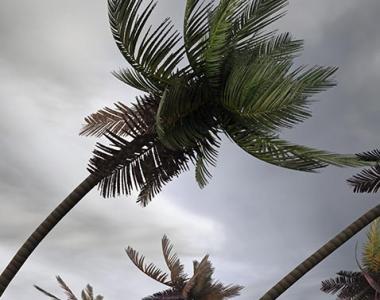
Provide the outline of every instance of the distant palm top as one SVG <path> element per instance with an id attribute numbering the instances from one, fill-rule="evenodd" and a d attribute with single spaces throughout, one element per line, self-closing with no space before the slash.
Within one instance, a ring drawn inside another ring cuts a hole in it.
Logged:
<path id="1" fill-rule="evenodd" d="M 311 96 L 335 85 L 332 76 L 338 68 L 316 66 L 309 69 L 305 67 L 293 68 L 293 60 L 302 48 L 302 40 L 293 40 L 289 33 L 278 34 L 274 31 L 265 31 L 267 26 L 284 15 L 283 9 L 287 4 L 287 0 L 221 0 L 218 4 L 196 0 L 187 0 L 183 28 L 183 45 L 179 45 L 180 34 L 174 30 L 169 19 L 165 19 L 156 29 L 144 28 L 156 4 L 151 2 L 141 9 L 142 0 L 109 0 L 109 16 L 113 36 L 122 54 L 131 67 L 117 71 L 114 75 L 127 84 L 144 92 L 130 108 L 119 102 L 114 109 L 105 108 L 88 117 L 80 134 L 87 135 L 105 136 L 114 144 L 110 147 L 99 144 L 90 163 L 89 172 L 97 173 L 103 178 L 100 184 L 102 195 L 108 197 L 118 194 L 130 194 L 133 189 L 141 190 L 137 201 L 145 205 L 160 191 L 165 184 L 188 168 L 191 161 L 195 166 L 195 176 L 200 187 L 204 187 L 211 176 L 208 167 L 215 164 L 221 133 L 225 134 L 246 152 L 259 159 L 281 167 L 304 171 L 313 171 L 331 164 L 338 166 L 357 166 L 361 164 L 355 156 L 334 154 L 294 144 L 279 138 L 280 128 L 289 128 L 311 116 L 309 108 Z"/>

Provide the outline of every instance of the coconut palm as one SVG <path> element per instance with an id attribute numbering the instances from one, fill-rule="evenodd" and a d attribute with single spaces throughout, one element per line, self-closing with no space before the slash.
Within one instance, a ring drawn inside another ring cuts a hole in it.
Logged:
<path id="1" fill-rule="evenodd" d="M 94 296 L 94 294 L 92 286 L 88 284 L 84 290 L 82 290 L 81 295 L 81 300 L 103 300 L 103 296 L 100 295 Z M 72 291 L 60 276 L 56 276 L 57 280 L 60 286 L 64 291 L 67 297 L 67 300 L 78 300 L 78 299 Z M 37 290 L 38 290 L 47 296 L 51 298 L 49 299 L 61 300 L 61 299 L 52 294 L 48 292 L 36 285 L 34 285 Z"/>
<path id="2" fill-rule="evenodd" d="M 165 234 L 162 240 L 162 249 L 165 261 L 170 273 L 170 275 L 162 271 L 153 264 L 148 264 L 144 263 L 145 257 L 140 255 L 137 251 L 130 247 L 125 250 L 132 261 L 140 270 L 153 279 L 167 286 L 167 289 L 142 299 L 145 300 L 221 300 L 237 296 L 243 287 L 238 285 L 231 285 L 225 286 L 217 281 L 213 281 L 212 277 L 214 270 L 209 259 L 207 254 L 200 262 L 193 260 L 193 275 L 190 277 L 184 273 L 184 267 L 181 263 L 176 253 L 172 253 L 173 247 Z"/>
<path id="3" fill-rule="evenodd" d="M 108 197 L 124 194 L 129 195 L 133 189 L 139 190 L 138 202 L 145 205 L 161 190 L 163 186 L 188 168 L 190 164 L 195 164 L 195 177 L 200 187 L 204 187 L 211 176 L 209 167 L 215 165 L 221 134 L 225 134 L 246 152 L 263 161 L 289 169 L 311 172 L 328 165 L 345 166 L 357 166 L 366 164 L 353 156 L 335 154 L 288 142 L 279 137 L 279 129 L 292 127 L 310 117 L 310 97 L 335 85 L 333 76 L 338 68 L 317 66 L 311 68 L 301 67 L 293 68 L 293 60 L 302 50 L 302 41 L 293 39 L 290 34 L 267 31 L 266 27 L 284 15 L 283 9 L 287 4 L 287 0 L 221 0 L 218 4 L 196 0 L 187 0 L 184 18 L 184 33 L 183 44 L 179 45 L 180 35 L 173 29 L 169 19 L 165 19 L 156 29 L 145 28 L 156 4 L 152 2 L 142 9 L 142 0 L 108 0 L 111 31 L 121 53 L 131 67 L 119 70 L 113 74 L 127 84 L 144 92 L 131 106 L 118 102 L 114 108 L 105 108 L 89 116 L 80 134 L 86 135 L 105 136 L 112 145 L 98 144 L 90 161 L 88 169 L 90 174 L 43 222 L 25 242 L 0 277 L 0 296 L 31 253 L 51 230 L 92 188 L 98 185 L 103 196 Z"/>
<path id="4" fill-rule="evenodd" d="M 278 297 L 309 271 L 343 244 L 369 224 L 376 219 L 380 217 L 380 204 L 379 204 L 364 214 L 338 234 L 300 264 L 263 295 L 259 300 L 266 300 L 275 299 Z M 365 192 L 369 193 L 378 191 L 380 187 L 380 149 L 357 154 L 360 160 L 375 163 L 371 168 L 365 169 L 358 174 L 349 179 L 348 182 L 353 188 L 353 192 Z M 371 279 L 372 275 L 362 269 L 360 275 L 355 273 L 340 273 L 339 282 L 344 282 L 344 280 L 361 280 L 365 278 L 369 284 L 375 288 L 376 280 Z M 370 265 L 368 261 L 364 261 L 364 265 L 368 268 Z M 365 252 L 364 259 L 371 256 Z M 380 242 L 376 240 L 376 247 L 380 246 Z M 377 255 L 375 259 L 380 259 Z M 380 285 L 379 288 L 378 286 L 380 296 Z"/>
<path id="5" fill-rule="evenodd" d="M 321 290 L 326 293 L 336 294 L 339 291 L 338 299 L 379 299 L 380 286 L 378 282 L 380 282 L 380 236 L 379 219 L 376 219 L 371 225 L 369 230 L 367 233 L 367 240 L 363 247 L 362 260 L 363 268 L 359 263 L 356 256 L 356 261 L 359 267 L 360 272 L 341 271 L 336 274 L 340 275 L 334 279 L 322 281 Z M 357 249 L 355 249 L 355 257 L 357 253 Z"/>

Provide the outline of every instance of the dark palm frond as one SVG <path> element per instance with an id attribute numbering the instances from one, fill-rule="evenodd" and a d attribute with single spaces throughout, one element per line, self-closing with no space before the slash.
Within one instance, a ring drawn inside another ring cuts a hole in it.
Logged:
<path id="1" fill-rule="evenodd" d="M 93 289 L 91 285 L 87 284 L 86 288 L 81 292 L 81 299 L 84 300 L 103 300 L 103 296 L 99 295 L 97 295 L 94 299 L 94 296 Z M 68 297 L 67 300 L 78 300 L 78 299 L 67 285 L 62 279 L 61 277 L 57 276 L 57 280 L 60 286 L 64 291 L 67 297 Z M 59 300 L 61 300 L 59 298 L 46 291 L 39 287 L 35 285 L 34 286 L 35 288 L 44 294 L 52 299 Z"/>
<path id="2" fill-rule="evenodd" d="M 288 0 L 253 0 L 255 1 L 246 0 L 242 2 L 244 3 L 244 8 L 242 12 L 234 21 L 232 35 L 232 42 L 235 46 L 235 50 L 247 49 L 251 49 L 271 38 L 272 38 L 275 31 L 266 32 L 264 31 L 266 27 L 280 18 L 285 15 L 285 11 L 281 12 L 288 4 Z"/>
<path id="3" fill-rule="evenodd" d="M 78 299 L 67 285 L 62 279 L 60 276 L 57 276 L 56 278 L 59 284 L 64 291 L 68 298 L 68 300 L 78 300 Z"/>
<path id="4" fill-rule="evenodd" d="M 37 289 L 37 290 L 41 292 L 52 299 L 58 300 L 62 300 L 61 299 L 48 292 L 36 285 L 33 286 Z"/>
<path id="5" fill-rule="evenodd" d="M 343 289 L 349 287 L 358 286 L 362 286 L 365 281 L 365 280 L 361 272 L 343 271 L 341 271 L 336 274 L 339 275 L 335 278 L 331 278 L 327 280 L 322 281 L 321 286 L 321 291 L 322 291 L 326 293 L 335 294 L 342 290 Z M 348 293 L 348 291 L 345 292 Z"/>
<path id="6" fill-rule="evenodd" d="M 118 47 L 125 58 L 135 70 L 134 75 L 148 83 L 147 87 L 152 86 L 155 88 L 147 91 L 158 94 L 164 90 L 164 85 L 171 76 L 174 69 L 183 58 L 184 51 L 183 47 L 176 47 L 181 38 L 177 31 L 173 31 L 173 27 L 169 19 L 165 19 L 151 34 L 149 28 L 142 37 L 144 28 L 156 5 L 152 0 L 139 16 L 139 13 L 142 0 L 123 1 L 121 0 L 109 0 L 109 17 L 112 33 Z"/>
<path id="7" fill-rule="evenodd" d="M 362 160 L 367 161 L 380 163 L 380 149 L 374 149 L 374 150 L 361 153 L 358 153 L 357 156 Z"/>
<path id="8" fill-rule="evenodd" d="M 148 264 L 145 264 L 145 258 L 142 254 L 141 257 L 138 252 L 129 246 L 126 250 L 126 252 L 128 256 L 135 265 L 138 268 L 145 274 L 155 280 L 161 283 L 171 287 L 173 286 L 173 283 L 169 280 L 167 280 L 168 276 L 169 275 L 165 273 L 158 268 L 152 263 Z"/>
<path id="9" fill-rule="evenodd" d="M 183 285 L 184 283 L 187 278 L 186 274 L 184 274 L 184 267 L 181 263 L 176 253 L 172 253 L 173 247 L 166 235 L 162 238 L 162 249 L 165 261 L 170 271 L 171 281 L 174 284 L 172 285 L 178 289 L 180 289 Z"/>
<path id="10" fill-rule="evenodd" d="M 180 291 L 173 289 L 169 289 L 164 291 L 159 292 L 147 297 L 145 297 L 141 300 L 187 300 L 181 295 Z"/>
<path id="11" fill-rule="evenodd" d="M 210 165 L 215 168 L 218 153 L 217 149 L 219 148 L 219 144 L 218 140 L 211 141 L 213 144 L 210 143 L 210 140 L 205 140 L 202 145 L 200 145 L 198 153 L 197 151 L 196 161 L 195 176 L 196 180 L 200 187 L 200 188 L 204 188 L 207 184 L 208 180 L 212 178 L 212 175 L 208 169 L 209 164 Z"/>
<path id="12" fill-rule="evenodd" d="M 380 188 L 380 164 L 377 164 L 369 169 L 365 169 L 363 170 L 358 174 L 355 175 L 346 181 L 354 188 L 353 190 L 356 194 L 356 192 L 365 193 L 377 193 Z"/>
<path id="13" fill-rule="evenodd" d="M 151 95 L 147 95 L 145 96 L 137 97 L 137 101 L 129 107 L 120 102 L 114 104 L 117 109 L 112 109 L 107 107 L 85 118 L 85 124 L 79 134 L 89 136 L 93 135 L 99 137 L 103 136 L 108 131 L 121 136 L 128 136 L 133 137 L 139 134 L 143 134 L 150 130 L 153 131 L 155 117 L 158 107 L 158 98 Z"/>

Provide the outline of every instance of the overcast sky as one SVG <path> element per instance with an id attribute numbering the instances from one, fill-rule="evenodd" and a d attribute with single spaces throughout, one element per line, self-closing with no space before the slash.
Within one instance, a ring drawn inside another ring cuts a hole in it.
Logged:
<path id="1" fill-rule="evenodd" d="M 104 199 L 94 190 L 51 232 L 26 263 L 3 296 L 4 300 L 47 299 L 32 287 L 34 283 L 59 295 L 64 295 L 56 285 L 55 275 L 60 275 L 78 293 L 88 282 L 107 299 L 139 299 L 165 288 L 142 274 L 129 260 L 123 249 L 129 245 L 145 254 L 149 260 L 164 268 L 160 242 L 163 235 L 167 233 L 190 274 L 192 259 L 200 259 L 208 252 L 216 270 L 215 276 L 224 283 L 236 283 L 246 286 L 238 300 L 257 299 L 299 263 L 363 213 L 378 203 L 378 195 L 355 195 L 344 181 L 359 170 L 329 167 L 316 174 L 308 174 L 282 169 L 256 160 L 225 139 L 213 177 L 206 189 L 200 190 L 195 182 L 193 170 L 173 181 L 144 209 L 135 203 L 136 196 Z M 110 72 L 126 65 L 109 33 L 106 0 L 33 0 L 2 0 L 0 11 L 0 204 L 0 269 L 4 268 L 15 252 L 34 229 L 61 200 L 88 175 L 86 167 L 97 139 L 78 136 L 84 117 L 119 100 L 129 104 L 140 93 L 114 78 Z M 292 0 L 286 16 L 275 25 L 282 31 L 291 31 L 296 38 L 305 39 L 305 50 L 298 62 L 304 64 L 334 65 L 340 67 L 336 77 L 338 86 L 317 96 L 318 102 L 313 105 L 313 117 L 282 136 L 294 142 L 342 153 L 355 153 L 379 147 L 380 105 L 379 98 L 380 66 L 380 0 Z M 364 241 L 365 229 L 305 276 L 279 299 L 286 300 L 335 299 L 319 291 L 321 280 L 328 279 L 341 270 L 357 270 L 354 260 L 354 245 L 357 240 Z M 180 30 L 185 0 L 167 0 L 159 2 L 154 22 L 170 15 Z"/>

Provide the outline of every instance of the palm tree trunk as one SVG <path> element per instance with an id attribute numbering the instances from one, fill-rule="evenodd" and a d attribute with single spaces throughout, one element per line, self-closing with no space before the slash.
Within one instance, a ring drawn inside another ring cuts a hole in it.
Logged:
<path id="1" fill-rule="evenodd" d="M 300 264 L 292 271 L 282 279 L 262 296 L 259 300 L 269 300 L 276 299 L 290 287 L 299 279 L 315 266 L 332 253 L 343 244 L 370 223 L 380 216 L 380 205 L 378 205 L 367 212 L 328 242 L 308 258 Z"/>
<path id="2" fill-rule="evenodd" d="M 68 195 L 49 215 L 38 227 L 21 247 L 0 276 L 0 298 L 4 291 L 30 255 L 39 244 L 62 218 L 101 180 L 101 177 L 91 174 Z"/>

